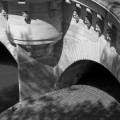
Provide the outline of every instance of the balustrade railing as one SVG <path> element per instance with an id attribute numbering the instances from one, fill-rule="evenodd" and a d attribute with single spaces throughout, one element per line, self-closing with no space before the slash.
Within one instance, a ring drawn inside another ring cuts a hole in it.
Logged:
<path id="1" fill-rule="evenodd" d="M 78 22 L 80 17 L 87 26 L 89 30 L 91 26 L 93 26 L 95 31 L 98 32 L 99 36 L 99 38 L 102 34 L 104 35 L 106 40 L 113 46 L 116 46 L 116 40 L 118 43 L 120 34 L 119 32 L 120 28 L 120 22 L 118 18 L 108 9 L 104 6 L 103 6 L 100 4 L 94 1 L 90 0 L 67 0 L 65 1 L 73 6 L 74 13 L 73 14 L 76 20 L 76 22 Z"/>

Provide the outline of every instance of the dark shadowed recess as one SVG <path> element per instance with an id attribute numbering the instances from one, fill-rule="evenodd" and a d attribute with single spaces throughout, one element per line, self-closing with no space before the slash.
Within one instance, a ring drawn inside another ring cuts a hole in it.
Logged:
<path id="1" fill-rule="evenodd" d="M 101 65 L 100 64 L 93 61 L 87 60 L 81 60 L 74 63 L 67 68 L 60 77 L 56 85 L 56 90 L 71 86 L 72 85 L 87 85 L 95 87 L 107 93 L 113 97 L 118 101 L 120 102 L 120 84 L 116 78 L 115 78 L 111 72 Z"/>
<path id="2" fill-rule="evenodd" d="M 12 106 L 18 102 L 19 98 L 18 80 L 18 77 L 17 64 L 13 57 L 12 56 L 6 48 L 1 42 L 0 45 L 0 112 L 1 112 Z"/>

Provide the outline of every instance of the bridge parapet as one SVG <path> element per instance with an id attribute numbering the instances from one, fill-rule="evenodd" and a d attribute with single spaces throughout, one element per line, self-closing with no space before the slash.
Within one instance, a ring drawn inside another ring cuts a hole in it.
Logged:
<path id="1" fill-rule="evenodd" d="M 100 37 L 102 33 L 103 34 L 106 40 L 110 42 L 112 46 L 114 46 L 116 49 L 119 55 L 120 53 L 120 49 L 119 45 L 120 47 L 119 41 L 120 41 L 119 37 L 120 31 L 120 21 L 116 15 L 108 8 L 106 7 L 108 6 L 103 5 L 97 1 L 96 3 L 96 0 L 66 0 L 66 2 L 70 4 L 74 4 L 74 8 L 72 9 L 74 9 L 76 13 L 74 14 L 78 14 L 79 17 L 83 19 L 85 24 L 87 24 L 87 25 L 89 29 L 92 25 L 94 29 L 94 30 L 98 32 Z"/>

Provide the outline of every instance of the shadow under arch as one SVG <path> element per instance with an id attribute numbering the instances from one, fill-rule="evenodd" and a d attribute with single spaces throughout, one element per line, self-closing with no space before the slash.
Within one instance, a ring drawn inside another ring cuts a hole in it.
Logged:
<path id="1" fill-rule="evenodd" d="M 107 93 L 113 97 L 119 102 L 120 102 L 120 84 L 117 79 L 113 76 L 113 74 L 103 66 L 100 64 L 94 61 L 88 60 L 78 60 L 80 61 L 75 62 L 72 64 L 63 72 L 58 81 L 56 84 L 55 89 L 56 90 L 72 86 L 73 85 L 86 85 L 90 86 L 95 87 Z"/>
<path id="2" fill-rule="evenodd" d="M 3 111 L 17 103 L 19 100 L 19 95 L 18 80 L 18 75 L 17 64 L 15 60 L 5 46 L 1 43 L 0 44 L 0 112 L 4 112 Z"/>

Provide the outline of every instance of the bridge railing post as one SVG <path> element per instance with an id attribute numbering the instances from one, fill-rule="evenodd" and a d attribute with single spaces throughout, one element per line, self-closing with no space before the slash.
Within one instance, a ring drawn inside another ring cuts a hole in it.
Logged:
<path id="1" fill-rule="evenodd" d="M 92 16 L 92 25 L 94 28 L 95 30 L 96 26 L 97 18 L 97 13 L 93 11 Z"/>
<path id="2" fill-rule="evenodd" d="M 103 34 L 104 26 L 104 19 L 101 15 L 97 14 L 97 18 L 96 22 L 95 31 L 98 32 L 99 37 Z"/>
<path id="3" fill-rule="evenodd" d="M 104 27 L 103 34 L 105 37 L 106 40 L 107 38 L 107 33 L 108 23 L 108 19 L 106 17 L 104 20 Z"/>
<path id="4" fill-rule="evenodd" d="M 86 11 L 86 7 L 85 6 L 81 6 L 81 15 L 80 16 L 83 21 L 84 19 L 85 15 L 86 17 L 87 12 Z"/>

